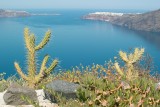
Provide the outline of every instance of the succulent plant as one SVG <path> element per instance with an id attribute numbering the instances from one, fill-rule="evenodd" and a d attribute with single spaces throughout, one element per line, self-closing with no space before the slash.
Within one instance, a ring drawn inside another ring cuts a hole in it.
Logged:
<path id="1" fill-rule="evenodd" d="M 121 76 L 125 76 L 128 80 L 132 80 L 138 76 L 138 72 L 134 69 L 134 64 L 140 60 L 141 60 L 142 56 L 144 53 L 144 48 L 138 49 L 140 48 L 135 48 L 134 53 L 130 53 L 128 56 L 127 53 L 122 51 L 119 52 L 120 57 L 124 62 L 127 69 L 125 73 L 124 70 L 121 69 L 118 62 L 117 61 L 114 65 L 116 70 Z"/>
<path id="2" fill-rule="evenodd" d="M 27 28 L 25 28 L 24 31 L 24 35 L 25 45 L 27 49 L 27 57 L 28 71 L 28 75 L 24 74 L 22 70 L 17 62 L 14 63 L 16 69 L 19 75 L 28 83 L 29 87 L 33 88 L 40 82 L 50 74 L 54 69 L 57 65 L 59 60 L 55 59 L 47 69 L 46 65 L 49 58 L 49 55 L 46 55 L 43 60 L 40 68 L 39 74 L 37 74 L 36 57 L 36 52 L 43 48 L 44 48 L 45 45 L 49 42 L 51 35 L 51 31 L 47 31 L 42 41 L 37 45 L 35 43 L 35 35 L 30 33 L 29 29 Z"/>

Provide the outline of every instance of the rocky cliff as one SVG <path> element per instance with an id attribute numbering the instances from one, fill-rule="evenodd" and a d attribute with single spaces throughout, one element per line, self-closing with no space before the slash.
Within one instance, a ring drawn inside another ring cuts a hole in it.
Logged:
<path id="1" fill-rule="evenodd" d="M 134 14 L 112 13 L 109 14 L 108 12 L 101 12 L 91 13 L 83 17 L 85 19 L 98 20 L 107 21 L 113 24 L 129 28 L 130 29 L 142 31 L 156 32 L 160 32 L 160 9 L 155 11 L 154 11 L 141 14 Z"/>

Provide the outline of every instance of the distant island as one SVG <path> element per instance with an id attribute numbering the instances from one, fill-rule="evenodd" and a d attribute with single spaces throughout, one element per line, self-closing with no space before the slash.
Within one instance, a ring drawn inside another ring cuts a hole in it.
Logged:
<path id="1" fill-rule="evenodd" d="M 57 13 L 53 14 L 55 13 L 51 14 L 46 13 L 38 14 L 40 13 L 37 14 L 33 13 L 35 14 L 28 13 L 30 12 L 22 11 L 8 10 L 6 10 L 0 9 L 0 17 L 22 17 L 35 16 L 48 16 L 52 15 L 56 16 L 57 15 L 62 15 L 60 14 L 55 14 Z"/>
<path id="2" fill-rule="evenodd" d="M 141 13 L 134 14 L 128 13 L 123 14 L 125 13 L 119 13 L 103 12 L 99 12 L 91 13 L 85 16 L 83 16 L 83 19 L 96 20 L 106 21 L 111 23 L 115 25 L 126 27 L 133 30 L 143 31 L 154 32 L 160 32 L 160 9 L 155 11 L 139 14 Z"/>
<path id="3" fill-rule="evenodd" d="M 51 14 L 45 13 L 41 13 L 43 14 L 30 14 L 33 16 L 58 16 L 62 14 L 57 14 L 55 13 Z"/>
<path id="4" fill-rule="evenodd" d="M 20 11 L 10 10 L 6 10 L 0 9 L 0 17 L 26 17 L 31 15 L 31 14 L 25 11 Z"/>

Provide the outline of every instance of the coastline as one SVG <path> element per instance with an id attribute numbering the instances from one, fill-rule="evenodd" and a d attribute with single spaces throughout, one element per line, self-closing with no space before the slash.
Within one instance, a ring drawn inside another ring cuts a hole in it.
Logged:
<path id="1" fill-rule="evenodd" d="M 104 12 L 100 12 L 90 13 L 87 15 L 83 16 L 83 19 L 92 20 L 97 20 L 106 21 L 112 23 L 112 24 L 124 27 L 126 27 L 133 30 L 141 31 L 156 32 L 160 32 L 160 8 L 159 10 L 151 11 L 152 12 L 141 13 L 143 14 L 139 13 L 120 13 Z"/>

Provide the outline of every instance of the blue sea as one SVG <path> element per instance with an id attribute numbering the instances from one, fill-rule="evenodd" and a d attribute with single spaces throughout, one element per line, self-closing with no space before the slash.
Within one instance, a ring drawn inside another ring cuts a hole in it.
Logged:
<path id="1" fill-rule="evenodd" d="M 38 60 L 37 65 L 40 65 L 44 55 L 49 54 L 51 59 L 49 60 L 51 61 L 57 57 L 60 61 L 57 69 L 67 70 L 75 66 L 79 66 L 81 64 L 85 66 L 93 63 L 98 64 L 103 64 L 107 61 L 112 60 L 116 56 L 118 56 L 118 51 L 120 50 L 129 51 L 129 49 L 137 47 L 141 47 L 145 48 L 145 52 L 151 54 L 149 55 L 153 58 L 153 62 L 157 71 L 160 67 L 160 34 L 156 33 L 139 32 L 131 30 L 121 27 L 113 25 L 109 23 L 100 21 L 84 20 L 83 21 L 82 16 L 92 12 L 103 11 L 115 12 L 130 13 L 143 13 L 148 10 L 98 10 L 66 9 L 57 9 L 35 10 L 30 9 L 25 11 L 35 14 L 60 14 L 58 15 L 37 15 L 28 17 L 14 18 L 0 18 L 0 72 L 6 72 L 7 76 L 16 74 L 16 71 L 14 67 L 14 61 L 18 61 L 23 71 L 26 71 L 26 51 L 24 43 L 23 34 L 23 30 L 25 27 L 29 27 L 31 32 L 36 34 L 37 43 L 40 42 L 43 37 L 45 32 L 49 29 L 52 30 L 52 36 L 51 40 L 47 46 L 43 49 L 37 53 L 37 58 Z"/>

